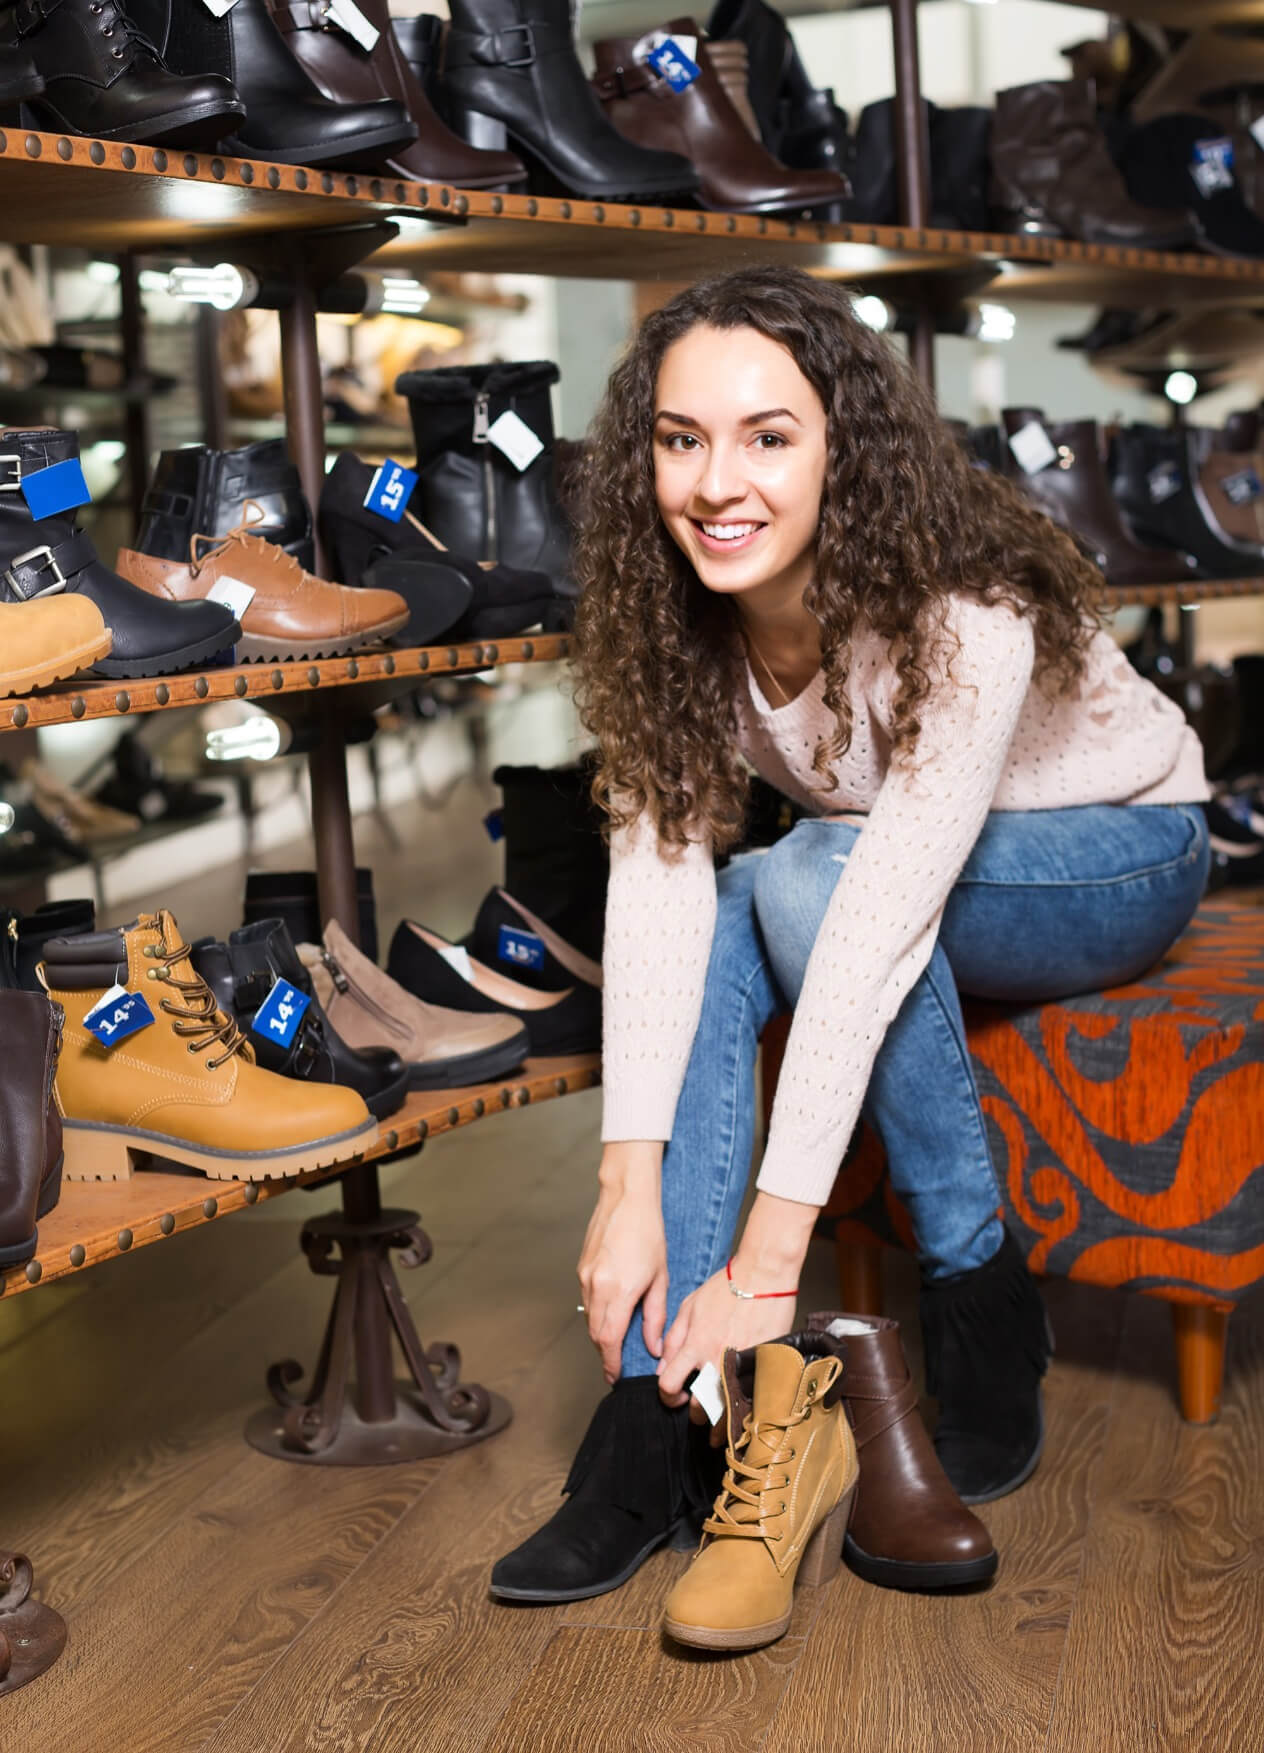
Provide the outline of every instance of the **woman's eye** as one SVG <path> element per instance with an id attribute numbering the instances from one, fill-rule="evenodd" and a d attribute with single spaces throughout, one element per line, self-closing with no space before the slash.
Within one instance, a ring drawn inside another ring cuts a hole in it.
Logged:
<path id="1" fill-rule="evenodd" d="M 786 441 L 782 435 L 771 432 L 757 434 L 755 441 L 757 448 L 765 450 L 772 450 L 785 447 Z"/>
<path id="2" fill-rule="evenodd" d="M 689 451 L 697 446 L 698 440 L 694 435 L 686 433 L 668 434 L 664 441 L 666 448 L 677 451 Z"/>

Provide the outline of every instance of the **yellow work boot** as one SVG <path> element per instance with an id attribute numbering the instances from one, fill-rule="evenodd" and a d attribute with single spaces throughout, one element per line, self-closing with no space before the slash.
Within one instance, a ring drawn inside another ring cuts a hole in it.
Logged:
<path id="1" fill-rule="evenodd" d="M 40 977 L 65 1012 L 64 1043 L 55 1086 L 64 1124 L 65 1177 L 72 1180 L 125 1179 L 133 1173 L 135 1154 L 144 1153 L 194 1167 L 215 1178 L 256 1180 L 295 1175 L 353 1158 L 375 1142 L 379 1130 L 360 1095 L 347 1088 L 288 1079 L 255 1065 L 253 1050 L 192 966 L 174 918 L 165 910 L 124 929 L 51 940 L 45 944 Z"/>
<path id="2" fill-rule="evenodd" d="M 73 675 L 107 655 L 112 647 L 112 633 L 106 627 L 99 607 L 83 595 L 58 593 L 18 602 L 0 602 L 0 698 L 23 693 Z"/>
<path id="3" fill-rule="evenodd" d="M 743 1651 L 778 1640 L 789 1627 L 795 1583 L 814 1586 L 831 1579 L 838 1569 L 859 1468 L 855 1444 L 842 1403 L 843 1343 L 827 1334 L 798 1334 L 744 1353 L 726 1352 L 724 1373 L 728 1426 L 727 1470 L 697 1556 L 669 1596 L 664 1609 L 664 1628 L 676 1641 L 703 1649 Z M 749 1398 L 742 1376 L 749 1377 L 753 1358 L 753 1394 Z"/>

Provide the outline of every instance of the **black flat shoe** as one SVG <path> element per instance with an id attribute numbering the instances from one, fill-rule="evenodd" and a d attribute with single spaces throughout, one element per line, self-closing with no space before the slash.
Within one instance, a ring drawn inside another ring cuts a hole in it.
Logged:
<path id="1" fill-rule="evenodd" d="M 387 965 L 390 976 L 424 1002 L 466 1011 L 507 1013 L 518 1018 L 527 1029 L 533 1056 L 565 1056 L 601 1051 L 601 992 L 581 981 L 558 993 L 538 992 L 484 965 L 465 950 L 415 922 L 404 919 L 393 937 Z"/>
<path id="2" fill-rule="evenodd" d="M 925 1348 L 927 1387 L 939 1402 L 940 1416 L 933 1443 L 944 1471 L 966 1505 L 991 1501 L 1013 1491 L 1035 1471 L 1043 1446 L 1044 1430 L 1040 1385 L 1053 1349 L 1053 1339 L 1043 1302 L 1016 1240 L 1007 1232 L 998 1253 L 984 1265 L 951 1279 L 926 1282 L 921 1288 L 919 1309 Z"/>

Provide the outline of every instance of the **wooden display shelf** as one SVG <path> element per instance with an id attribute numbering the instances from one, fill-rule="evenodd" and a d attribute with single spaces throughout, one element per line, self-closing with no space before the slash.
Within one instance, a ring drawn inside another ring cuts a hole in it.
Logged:
<path id="1" fill-rule="evenodd" d="M 406 221 L 401 235 L 371 259 L 376 265 L 407 265 L 419 271 L 456 270 L 681 282 L 737 263 L 776 258 L 894 295 L 913 278 L 939 277 L 949 297 L 988 286 L 1004 297 L 1080 300 L 1115 304 L 1264 303 L 1264 262 L 1086 245 L 1067 240 L 860 224 L 827 225 L 679 209 L 467 191 L 391 178 L 312 170 L 170 149 L 106 144 L 79 137 L 0 130 L 0 208 L 8 241 L 175 255 L 208 249 L 249 261 L 252 239 L 275 254 L 277 232 L 317 231 L 389 219 Z"/>
<path id="2" fill-rule="evenodd" d="M 0 700 L 0 732 L 173 709 L 235 698 L 261 700 L 311 695 L 322 689 L 397 687 L 405 683 L 520 663 L 553 661 L 567 656 L 571 645 L 568 634 L 536 634 L 491 641 L 365 652 L 352 657 L 274 664 L 259 663 L 194 671 L 171 677 L 139 680 L 70 682 L 21 698 Z"/>
<path id="3" fill-rule="evenodd" d="M 60 1203 L 39 1225 L 39 1248 L 32 1262 L 0 1271 L 0 1299 L 48 1284 L 84 1269 L 303 1186 L 315 1187 L 340 1171 L 332 1168 L 310 1176 L 258 1182 L 212 1180 L 197 1173 L 142 1171 L 123 1182 L 64 1182 Z M 516 1078 L 506 1083 L 413 1093 L 399 1112 L 383 1123 L 378 1144 L 354 1162 L 368 1161 L 417 1146 L 426 1140 L 487 1116 L 590 1088 L 600 1081 L 599 1055 L 529 1059 Z"/>
<path id="4" fill-rule="evenodd" d="M 1205 580 L 1137 587 L 1107 586 L 1106 598 L 1111 606 L 1145 605 L 1152 606 L 1166 606 L 1197 603 L 1219 599 L 1264 596 L 1264 575 L 1245 579 Z"/>
<path id="5" fill-rule="evenodd" d="M 1264 23 L 1264 11 L 1259 0 L 1109 0 L 1109 5 L 1104 5 L 1101 0 L 1066 0 L 1067 4 L 1105 11 L 1122 18 L 1159 24 L 1175 29 L 1192 30 L 1219 24 Z"/>

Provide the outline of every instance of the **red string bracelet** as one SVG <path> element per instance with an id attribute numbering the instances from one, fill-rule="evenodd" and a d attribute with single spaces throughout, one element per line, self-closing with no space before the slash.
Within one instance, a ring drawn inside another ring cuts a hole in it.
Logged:
<path id="1" fill-rule="evenodd" d="M 742 1290 L 733 1284 L 731 1271 L 732 1256 L 726 1264 L 725 1271 L 730 1290 L 735 1297 L 744 1300 L 758 1300 L 788 1297 L 797 1297 L 799 1293 L 799 1286 L 787 1291 L 767 1292 L 751 1292 Z"/>

